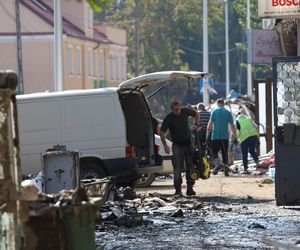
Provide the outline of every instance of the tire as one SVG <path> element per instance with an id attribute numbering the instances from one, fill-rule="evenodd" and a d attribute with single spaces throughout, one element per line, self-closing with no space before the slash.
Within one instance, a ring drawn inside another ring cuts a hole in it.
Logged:
<path id="1" fill-rule="evenodd" d="M 139 188 L 149 187 L 152 184 L 156 177 L 156 174 L 143 174 L 145 175 L 141 175 L 137 182 L 136 187 Z"/>
<path id="2" fill-rule="evenodd" d="M 107 177 L 107 173 L 106 172 L 103 168 L 102 166 L 97 165 L 94 163 L 86 163 L 81 170 L 80 177 L 82 179 L 101 179 Z"/>

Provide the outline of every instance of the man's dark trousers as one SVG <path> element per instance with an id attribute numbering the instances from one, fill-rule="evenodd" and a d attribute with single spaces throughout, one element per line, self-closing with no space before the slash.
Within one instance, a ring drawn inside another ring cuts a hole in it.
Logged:
<path id="1" fill-rule="evenodd" d="M 198 146 L 200 149 L 200 156 L 202 157 L 206 156 L 206 141 L 207 143 L 206 134 L 207 134 L 206 129 L 201 129 L 196 132 L 195 133 L 195 141 Z"/>
<path id="2" fill-rule="evenodd" d="M 218 153 L 221 149 L 222 159 L 224 164 L 227 165 L 228 165 L 228 140 L 212 140 L 212 145 L 213 157 L 214 159 L 218 159 Z"/>
<path id="3" fill-rule="evenodd" d="M 175 188 L 180 188 L 182 183 L 182 178 L 181 173 L 185 162 L 186 171 L 187 188 L 192 188 L 195 182 L 194 181 L 191 177 L 191 175 L 193 167 L 193 163 L 192 159 L 193 149 L 191 144 L 187 145 L 181 145 L 174 143 L 173 144 L 172 149 L 173 153 L 172 164 L 173 164 L 174 172 L 174 184 Z"/>
<path id="4" fill-rule="evenodd" d="M 241 145 L 243 161 L 244 170 L 247 170 L 248 168 L 248 152 L 249 152 L 253 159 L 256 164 L 259 161 L 258 156 L 256 152 L 256 148 L 258 141 L 258 137 L 256 136 L 251 136 L 241 143 Z"/>

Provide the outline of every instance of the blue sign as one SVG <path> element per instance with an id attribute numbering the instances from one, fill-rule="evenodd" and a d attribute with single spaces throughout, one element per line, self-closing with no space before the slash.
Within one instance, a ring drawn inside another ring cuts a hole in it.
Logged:
<path id="1" fill-rule="evenodd" d="M 201 96 L 203 94 L 204 86 L 204 82 L 205 84 L 204 80 L 206 79 L 200 79 L 199 82 L 199 92 Z M 209 89 L 213 89 L 213 79 L 208 79 Z"/>

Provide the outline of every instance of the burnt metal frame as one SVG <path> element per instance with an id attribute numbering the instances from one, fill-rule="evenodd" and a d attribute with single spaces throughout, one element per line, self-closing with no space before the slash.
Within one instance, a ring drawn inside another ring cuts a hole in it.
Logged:
<path id="1" fill-rule="evenodd" d="M 300 57 L 274 57 L 272 62 L 273 74 L 273 96 L 274 114 L 274 126 L 275 128 L 278 127 L 278 120 L 277 101 L 277 90 L 278 92 L 277 83 L 278 78 L 277 75 L 277 63 L 282 62 L 291 63 L 296 62 L 300 62 Z"/>

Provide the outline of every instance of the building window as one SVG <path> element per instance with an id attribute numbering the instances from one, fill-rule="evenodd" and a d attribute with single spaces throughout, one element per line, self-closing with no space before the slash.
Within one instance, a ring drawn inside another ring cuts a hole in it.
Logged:
<path id="1" fill-rule="evenodd" d="M 89 6 L 88 8 L 88 28 L 91 29 L 93 28 L 93 11 Z"/>
<path id="2" fill-rule="evenodd" d="M 116 72 L 116 79 L 119 80 L 119 58 L 118 54 L 115 58 Z"/>
<path id="3" fill-rule="evenodd" d="M 88 51 L 88 77 L 92 78 L 91 77 L 93 76 L 93 60 L 92 51 L 90 48 Z"/>
<path id="4" fill-rule="evenodd" d="M 104 79 L 105 78 L 104 75 L 104 55 L 103 51 L 100 51 L 99 56 L 99 75 L 100 79 Z"/>
<path id="5" fill-rule="evenodd" d="M 93 75 L 95 79 L 97 76 L 96 71 L 97 73 L 96 66 L 96 51 L 94 51 L 93 56 Z"/>
<path id="6" fill-rule="evenodd" d="M 123 55 L 121 58 L 121 79 L 124 80 L 125 80 L 125 58 Z"/>
<path id="7" fill-rule="evenodd" d="M 111 54 L 109 58 L 110 64 L 110 79 L 113 80 L 114 80 L 114 76 L 113 72 L 114 74 L 113 65 L 113 55 Z"/>
<path id="8" fill-rule="evenodd" d="M 73 47 L 68 47 L 67 50 L 67 59 L 68 65 L 69 75 L 73 75 L 74 73 L 73 59 L 72 48 Z"/>
<path id="9" fill-rule="evenodd" d="M 80 76 L 82 75 L 82 59 L 81 48 L 79 47 L 78 46 L 76 52 L 77 50 L 77 75 Z"/>

